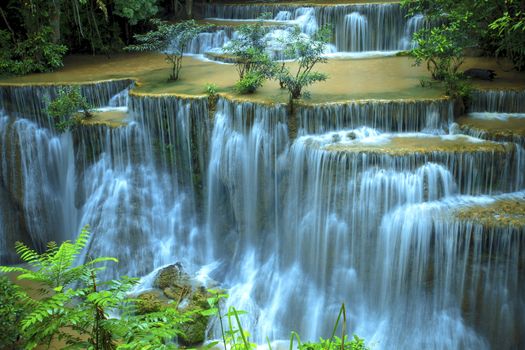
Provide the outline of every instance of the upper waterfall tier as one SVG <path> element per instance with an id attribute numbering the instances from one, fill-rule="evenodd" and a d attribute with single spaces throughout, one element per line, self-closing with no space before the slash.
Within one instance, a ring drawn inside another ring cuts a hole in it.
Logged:
<path id="1" fill-rule="evenodd" d="M 2 104 L 7 111 L 15 110 L 23 116 L 23 110 L 29 110 L 28 117 L 41 111 L 44 102 L 32 99 L 45 96 L 44 90 L 52 85 L 79 84 L 95 85 L 100 82 L 100 94 L 105 87 L 104 79 L 121 79 L 130 83 L 132 79 L 138 83 L 132 88 L 132 94 L 189 96 L 205 97 L 204 87 L 209 83 L 216 84 L 220 95 L 233 99 L 238 99 L 268 103 L 288 103 L 289 99 L 287 90 L 281 89 L 277 81 L 268 81 L 253 94 L 239 96 L 233 88 L 238 78 L 235 66 L 200 60 L 193 57 L 183 57 L 181 79 L 175 83 L 167 82 L 171 70 L 161 53 L 145 53 L 143 54 L 123 54 L 114 56 L 110 59 L 104 56 L 74 57 L 68 58 L 63 69 L 55 72 L 0 79 L 0 89 L 3 97 Z M 328 74 L 328 80 L 308 87 L 311 99 L 304 101 L 309 104 L 377 99 L 386 100 L 419 100 L 440 99 L 443 95 L 440 87 L 427 88 L 420 85 L 421 78 L 429 75 L 425 66 L 413 67 L 412 59 L 408 57 L 389 57 L 356 60 L 352 59 L 330 59 L 327 64 L 319 65 L 318 71 Z M 466 58 L 465 67 L 481 67 L 494 69 L 498 74 L 497 79 L 491 82 L 473 81 L 474 88 L 491 89 L 523 89 L 524 72 L 504 72 L 494 59 L 486 58 L 482 61 L 478 58 Z M 95 106 L 105 106 L 111 95 L 124 89 L 128 84 L 124 83 L 105 94 L 103 98 L 93 99 Z M 505 104 L 519 104 L 523 97 L 517 92 L 514 99 L 509 96 Z M 41 95 L 30 91 L 34 89 L 41 90 Z M 290 68 L 295 69 L 296 65 L 290 62 Z M 509 110 L 506 112 L 521 112 L 518 110 Z M 28 97 L 25 104 L 23 96 Z"/>
<path id="2" fill-rule="evenodd" d="M 327 4 L 323 5 L 293 4 L 207 4 L 204 9 L 204 16 L 208 18 L 215 18 L 235 20 L 255 19 L 264 13 L 271 13 L 275 21 L 287 21 L 291 24 L 299 25 L 305 34 L 311 34 L 319 27 L 327 24 L 333 26 L 336 51 L 381 51 L 404 50 L 412 47 L 411 37 L 414 32 L 424 26 L 425 22 L 422 16 L 416 16 L 406 19 L 407 12 L 397 3 L 349 4 Z"/>

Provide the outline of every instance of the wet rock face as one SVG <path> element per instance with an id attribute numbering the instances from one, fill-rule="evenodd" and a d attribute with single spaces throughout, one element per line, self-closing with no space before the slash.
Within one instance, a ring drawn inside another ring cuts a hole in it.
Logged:
<path id="1" fill-rule="evenodd" d="M 211 295 L 203 285 L 193 279 L 189 274 L 184 271 L 181 263 L 175 263 L 164 268 L 159 271 L 153 284 L 154 289 L 143 293 L 138 296 L 137 309 L 140 314 L 157 312 L 169 307 L 176 308 L 182 313 L 195 311 L 206 310 L 210 308 L 207 300 Z M 209 317 L 198 314 L 192 316 L 190 321 L 183 323 L 179 326 L 184 334 L 178 340 L 180 345 L 189 346 L 193 346 L 201 344 L 206 339 L 206 333 Z"/>
<path id="2" fill-rule="evenodd" d="M 164 290 L 165 289 L 173 287 L 177 288 L 181 288 L 188 284 L 191 288 L 190 280 L 190 276 L 184 272 L 180 263 L 176 263 L 166 267 L 159 271 L 154 283 L 154 287 Z"/>

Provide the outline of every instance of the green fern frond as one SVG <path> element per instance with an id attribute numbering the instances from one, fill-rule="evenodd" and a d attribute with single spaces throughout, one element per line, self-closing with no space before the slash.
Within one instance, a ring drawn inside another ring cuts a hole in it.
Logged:
<path id="1" fill-rule="evenodd" d="M 21 260 L 32 265 L 41 260 L 40 254 L 38 254 L 35 250 L 31 249 L 23 243 L 18 241 L 15 244 L 15 249 L 16 253 L 20 256 Z"/>

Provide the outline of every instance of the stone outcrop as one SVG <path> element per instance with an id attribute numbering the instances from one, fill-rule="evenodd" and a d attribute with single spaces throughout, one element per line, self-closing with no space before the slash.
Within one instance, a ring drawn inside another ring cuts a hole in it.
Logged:
<path id="1" fill-rule="evenodd" d="M 192 278 L 189 274 L 184 271 L 181 263 L 176 263 L 161 269 L 158 273 L 153 284 L 154 288 L 139 295 L 137 305 L 137 311 L 141 314 L 156 312 L 160 311 L 166 308 L 176 308 L 182 313 L 195 311 L 206 310 L 210 308 L 207 299 L 211 296 L 204 286 Z M 179 345 L 190 346 L 194 346 L 203 343 L 206 337 L 206 333 L 209 317 L 196 313 L 191 316 L 191 320 L 178 325 L 184 334 L 178 338 Z"/>

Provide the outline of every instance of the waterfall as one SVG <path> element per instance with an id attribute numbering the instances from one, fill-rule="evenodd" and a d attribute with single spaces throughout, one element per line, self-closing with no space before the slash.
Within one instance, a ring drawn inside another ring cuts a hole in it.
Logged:
<path id="1" fill-rule="evenodd" d="M 417 14 L 411 17 L 410 17 L 405 26 L 404 34 L 401 40 L 400 45 L 403 50 L 409 50 L 414 48 L 416 44 L 412 41 L 414 33 L 425 27 L 426 23 L 425 17 L 421 14 Z"/>
<path id="2" fill-rule="evenodd" d="M 59 136 L 53 135 L 49 130 L 40 128 L 33 122 L 23 119 L 14 120 L 4 115 L 0 121 L 0 151 L 1 157 L 0 170 L 4 185 L 12 201 L 20 208 L 24 208 L 24 225 L 30 236 L 33 245 L 41 249 L 50 240 L 63 240 L 72 238 L 76 231 L 75 220 L 78 214 L 75 208 L 73 187 L 75 174 L 74 159 L 71 133 L 66 133 Z"/>
<path id="3" fill-rule="evenodd" d="M 525 91 L 488 90 L 486 91 L 477 90 L 472 92 L 470 99 L 470 103 L 468 107 L 469 112 L 494 112 L 519 113 L 525 111 Z"/>
<path id="4" fill-rule="evenodd" d="M 488 228 L 474 221 L 454 219 L 454 212 L 461 208 L 495 201 L 491 198 L 458 197 L 440 201 L 403 206 L 384 217 L 380 229 L 375 268 L 371 273 L 379 277 L 380 285 L 371 291 L 381 291 L 372 298 L 379 301 L 378 310 L 406 309 L 415 304 L 426 305 L 431 307 L 408 314 L 398 312 L 387 331 L 391 337 L 401 337 L 401 347 L 430 348 L 489 348 L 488 344 L 473 333 L 474 329 L 481 331 L 492 341 L 492 347 L 512 348 L 521 332 L 519 325 L 524 325 L 524 298 L 520 290 L 524 283 L 522 271 L 524 260 L 525 237 L 519 227 L 495 226 Z M 428 337 L 431 328 L 419 328 L 425 324 L 432 325 L 433 332 L 447 335 L 440 337 Z M 503 199 L 523 199 L 524 192 L 503 196 Z M 464 322 L 472 324 L 473 329 L 465 329 Z M 415 334 L 407 333 L 407 329 L 419 329 Z M 408 290 L 405 281 L 414 281 Z"/>
<path id="5" fill-rule="evenodd" d="M 525 204 L 525 152 L 520 135 L 502 136 L 493 130 L 523 124 L 523 92 L 476 92 L 469 107 L 471 114 L 454 119 L 454 103 L 448 99 L 370 100 L 320 104 L 298 103 L 292 113 L 285 104 L 255 103 L 220 96 L 212 113 L 209 98 L 167 95 L 141 95 L 129 88 L 131 81 L 92 83 L 81 87 L 90 101 L 102 110 L 117 110 L 127 115 L 122 123 L 88 123 L 58 135 L 43 112 L 46 97 L 57 93 L 54 86 L 0 86 L 0 260 L 13 263 L 12 245 L 19 239 L 41 250 L 47 241 L 71 239 L 88 223 L 92 234 L 85 256 L 115 256 L 121 262 L 107 270 L 105 277 L 121 275 L 143 276 L 167 263 L 182 262 L 186 270 L 216 281 L 230 295 L 225 305 L 248 311 L 242 322 L 258 344 L 288 338 L 292 329 L 305 341 L 329 337 L 342 301 L 347 305 L 349 330 L 365 338 L 375 349 L 461 349 L 520 348 L 524 347 L 525 297 L 522 291 L 525 280 L 525 227 L 521 210 Z M 206 5 L 212 11 L 230 11 L 233 16 L 251 16 L 255 8 L 271 8 L 275 16 L 292 22 L 303 16 L 304 32 L 333 16 L 335 22 L 358 28 L 367 18 L 368 34 L 344 42 L 342 34 L 335 33 L 342 46 L 367 37 L 371 46 L 386 47 L 422 24 L 418 18 L 407 24 L 395 14 L 402 11 L 398 4 L 368 4 L 299 8 L 295 6 L 253 5 Z M 375 25 L 395 26 L 399 29 L 387 35 L 373 32 Z M 212 325 L 212 336 L 219 337 L 220 327 Z M 483 123 L 489 123 L 492 129 L 482 129 Z"/>
<path id="6" fill-rule="evenodd" d="M 346 33 L 346 38 L 341 39 L 347 42 L 348 51 L 363 51 L 369 41 L 368 35 L 368 23 L 366 17 L 356 12 L 350 14 L 345 16 L 344 23 L 343 32 L 345 36 Z"/>
<path id="7" fill-rule="evenodd" d="M 446 130 L 454 115 L 453 102 L 449 100 L 419 100 L 409 101 L 405 100 L 393 101 L 350 101 L 346 103 L 330 103 L 311 106 L 299 107 L 297 113 L 298 122 L 301 134 L 321 133 L 332 130 L 336 130 L 367 126 L 385 131 L 395 131 L 399 132 L 428 130 L 432 132 L 441 133 Z"/>
<path id="8" fill-rule="evenodd" d="M 482 312 L 490 313 L 511 303 L 521 310 L 516 273 L 522 265 L 519 256 L 507 258 L 508 245 L 496 245 L 489 260 L 485 259 L 487 243 L 511 238 L 523 246 L 523 230 L 519 228 L 488 229 L 480 223 L 473 232 L 471 222 L 454 217 L 454 212 L 470 203 L 487 203 L 500 197 L 467 197 L 463 194 L 486 194 L 523 189 L 523 153 L 517 145 L 492 143 L 473 138 L 405 132 L 409 129 L 424 129 L 429 103 L 416 103 L 408 107 L 394 103 L 395 108 L 386 104 L 301 106 L 297 112 L 299 136 L 289 147 L 281 147 L 292 127 L 281 108 L 220 101 L 212 134 L 208 184 L 207 238 L 209 257 L 221 264 L 212 274 L 213 279 L 224 281 L 231 294 L 227 304 L 249 312 L 244 319 L 246 329 L 256 329 L 255 342 L 287 338 L 289 329 L 299 330 L 303 340 L 329 335 L 341 301 L 350 305 L 349 321 L 355 331 L 380 348 L 472 348 L 487 349 L 498 342 L 499 320 L 507 326 L 504 333 L 515 340 L 523 312 L 518 311 L 492 322 L 490 316 L 478 321 L 476 305 L 495 303 Z M 341 130 L 343 124 L 357 123 L 360 115 L 368 116 L 361 123 L 374 121 L 365 108 L 378 109 L 377 120 L 396 111 L 408 119 L 419 114 L 421 119 L 409 127 L 388 126 L 384 129 L 404 129 L 402 134 L 390 134 L 368 128 Z M 387 152 L 387 143 L 396 138 L 433 144 L 425 149 Z M 444 120 L 431 126 L 444 125 L 452 118 L 449 102 L 444 100 L 430 109 Z M 495 294 L 477 295 L 472 284 L 479 281 L 493 289 Z M 345 151 L 344 143 L 359 145 L 357 152 Z M 433 328 L 441 330 L 436 338 L 427 336 Z M 488 275 L 472 278 L 475 271 L 487 271 Z M 509 198 L 523 198 L 522 191 Z M 510 287 L 511 295 L 501 294 Z M 357 111 L 344 112 L 350 106 Z M 382 146 L 376 152 L 372 145 Z"/>
<path id="9" fill-rule="evenodd" d="M 175 260 L 181 260 L 191 269 L 197 261 L 204 261 L 203 254 L 199 247 L 203 246 L 197 211 L 202 205 L 203 180 L 206 176 L 208 115 L 206 99 L 194 100 L 140 97 L 132 96 L 129 100 L 131 122 L 115 128 L 105 125 L 84 125 L 61 135 L 28 119 L 3 116 L 0 120 L 0 152 L 2 161 L 0 165 L 0 196 L 7 199 L 1 206 L 7 205 L 0 218 L 13 224 L 1 230 L 0 253 L 5 261 L 12 260 L 10 252 L 15 239 L 21 239 L 42 250 L 48 241 L 73 239 L 84 225 L 89 225 L 93 235 L 86 254 L 94 256 L 116 256 L 121 262 L 107 271 L 107 277 L 114 277 L 124 273 L 138 276 Z M 128 103 L 128 92 L 125 90 L 107 99 L 111 105 L 121 106 Z"/>
<path id="10" fill-rule="evenodd" d="M 52 123 L 45 112 L 47 104 L 57 96 L 59 89 L 63 88 L 70 85 L 33 85 L 7 86 L 0 86 L 0 108 L 13 117 L 25 118 L 37 121 L 41 125 L 50 127 Z M 84 96 L 89 104 L 94 107 L 98 107 L 107 106 L 111 98 L 128 87 L 133 84 L 131 80 L 124 79 L 82 84 L 79 85 L 82 96 Z"/>
<path id="11" fill-rule="evenodd" d="M 221 98 L 218 104 L 211 141 L 211 150 L 208 171 L 208 200 L 207 221 L 208 241 L 213 243 L 212 248 L 219 251 L 223 254 L 222 250 L 233 252 L 250 248 L 260 239 L 260 232 L 272 232 L 275 227 L 277 205 L 282 188 L 282 170 L 285 166 L 288 141 L 288 133 L 286 121 L 286 107 L 282 106 L 274 108 L 248 103 L 235 104 Z M 217 252 L 212 252 L 211 256 L 216 256 Z M 252 189 L 247 193 L 246 188 Z"/>
<path id="12" fill-rule="evenodd" d="M 473 112 L 465 116 L 458 119 L 452 126 L 451 131 L 456 134 L 464 134 L 483 139 L 504 142 L 511 142 L 525 147 L 525 113 L 509 113 L 487 112 Z"/>
<path id="13" fill-rule="evenodd" d="M 276 21 L 291 25 L 298 25 L 304 33 L 309 35 L 316 31 L 319 27 L 328 24 L 333 26 L 335 47 L 338 52 L 381 51 L 406 50 L 412 46 L 411 39 L 413 32 L 421 28 L 424 24 L 424 20 L 420 14 L 405 20 L 406 10 L 396 3 L 377 4 L 361 4 L 327 5 L 303 7 L 299 5 L 265 4 L 207 4 L 204 8 L 204 16 L 208 18 L 236 20 L 256 19 L 261 13 L 270 13 Z"/>

